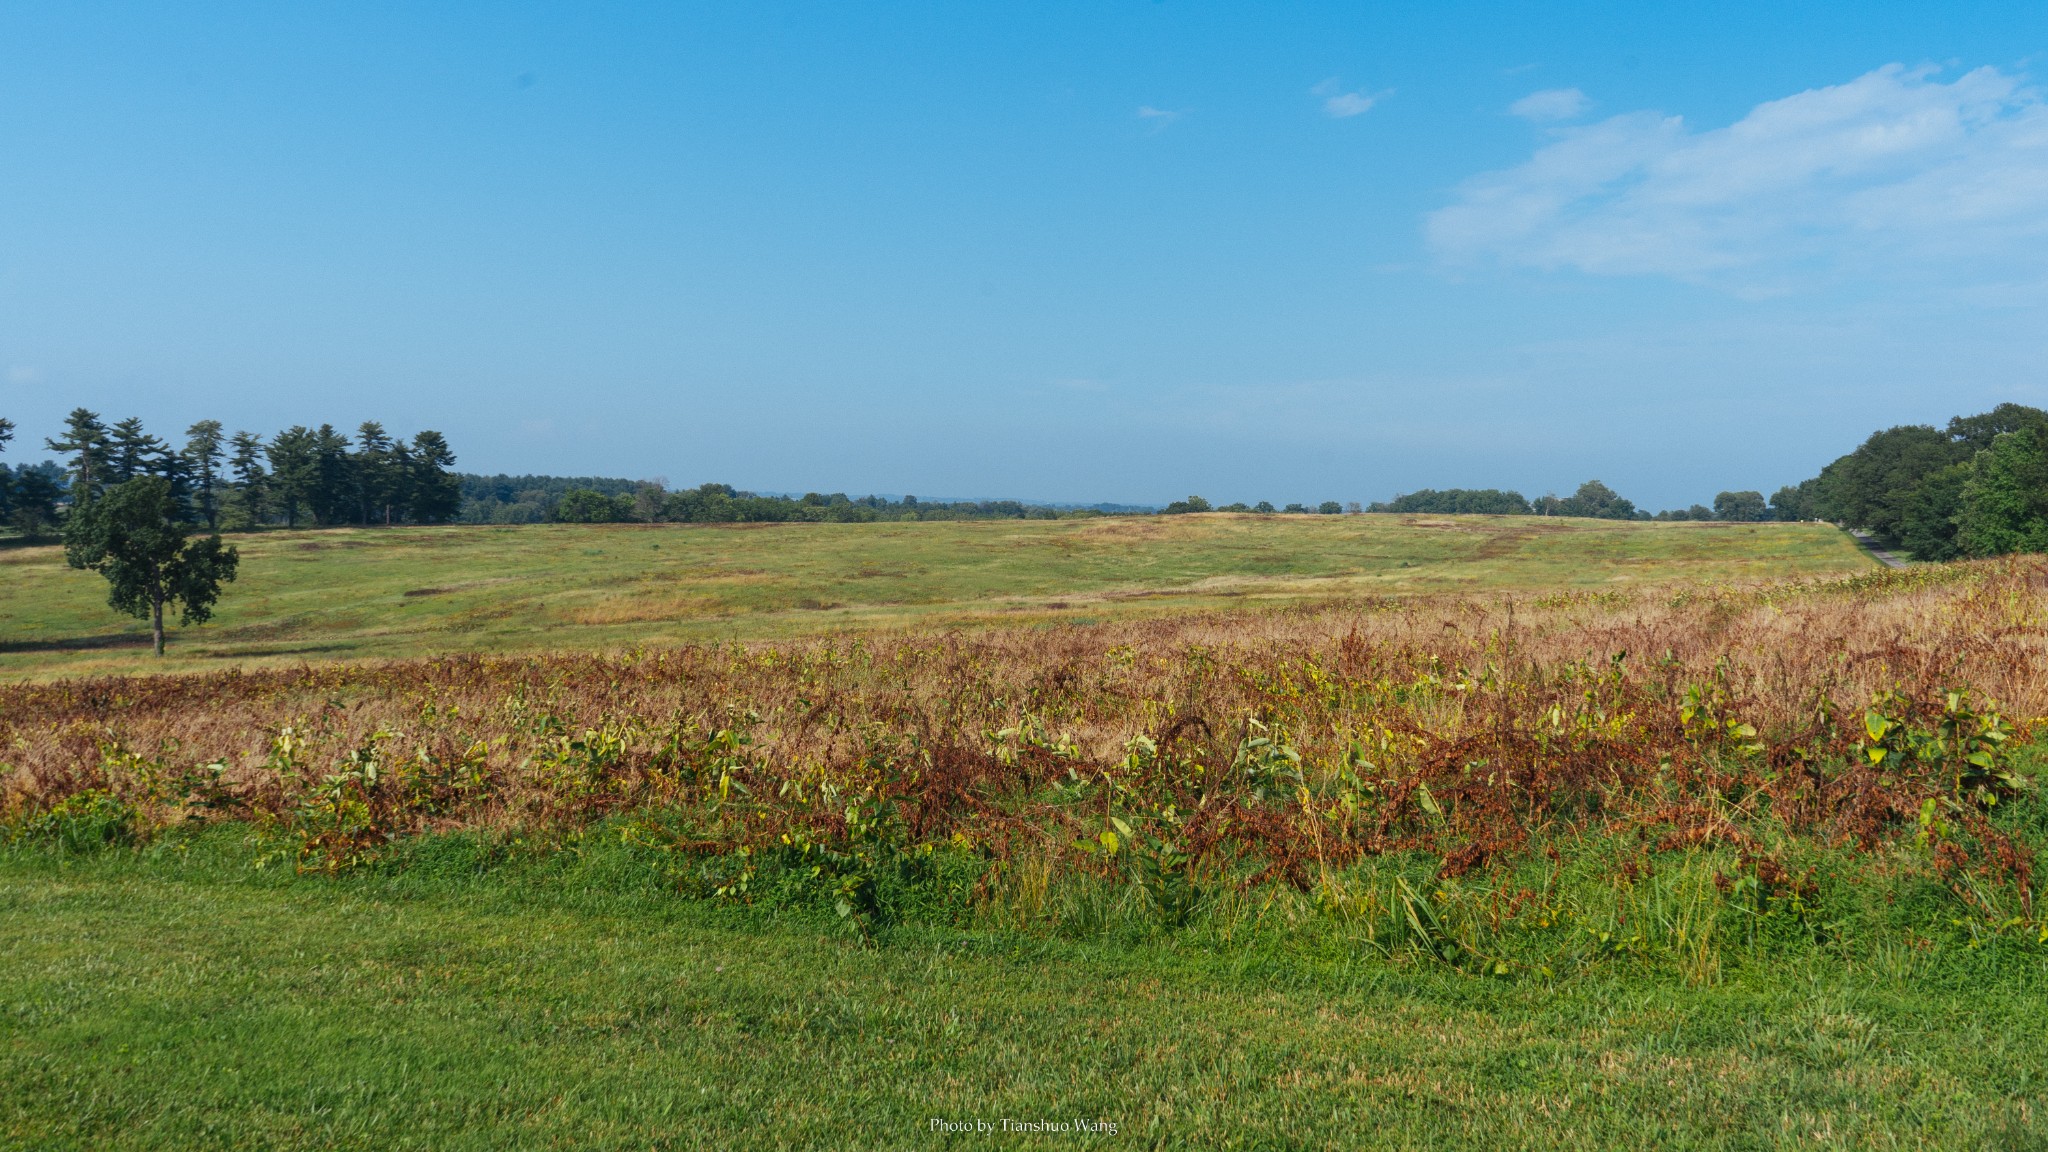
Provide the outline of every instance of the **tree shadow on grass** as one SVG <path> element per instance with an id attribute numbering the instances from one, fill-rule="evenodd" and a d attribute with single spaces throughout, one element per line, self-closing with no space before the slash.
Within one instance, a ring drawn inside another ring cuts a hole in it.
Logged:
<path id="1" fill-rule="evenodd" d="M 151 648 L 152 638 L 148 633 L 132 634 L 124 633 L 101 636 L 75 637 L 41 640 L 0 641 L 0 655 L 47 653 L 84 652 Z M 274 647 L 194 648 L 189 643 L 181 644 L 176 633 L 167 635 L 167 654 L 190 658 L 223 659 L 310 655 L 354 651 L 349 644 L 317 644 Z"/>
<path id="2" fill-rule="evenodd" d="M 59 638 L 40 640 L 14 640 L 0 641 L 0 654 L 44 652 L 89 651 L 152 646 L 152 637 L 145 632 Z"/>
<path id="3" fill-rule="evenodd" d="M 199 650 L 187 650 L 180 654 L 187 656 L 226 659 L 285 656 L 356 651 L 352 645 L 337 643 L 268 648 L 260 647 L 214 648 Z"/>

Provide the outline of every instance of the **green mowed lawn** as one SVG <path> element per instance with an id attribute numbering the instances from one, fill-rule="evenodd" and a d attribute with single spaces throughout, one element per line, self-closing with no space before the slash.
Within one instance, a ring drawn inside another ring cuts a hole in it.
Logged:
<path id="1" fill-rule="evenodd" d="M 677 901 L 651 887 L 522 876 L 289 878 L 211 854 L 59 856 L 33 850 L 0 854 L 0 1144 L 33 1149 L 902 1148 L 954 1147 L 1517 1148 L 2029 1148 L 2048 1144 L 2048 1001 L 2039 979 L 1939 977 L 1933 965 L 1868 970 L 1814 954 L 1698 987 L 1627 961 L 1558 982 L 1485 979 L 1360 951 L 1105 944 L 911 928 L 864 948 L 817 921 Z M 1073 1121 L 1113 1123 L 1116 1133 L 1002 1133 L 1001 1121 Z M 934 1134 L 931 1119 L 995 1125 L 994 1134 Z"/>
<path id="2" fill-rule="evenodd" d="M 1459 591 L 1621 587 L 1671 581 L 1734 582 L 1839 574 L 1874 564 L 1839 530 L 1816 524 L 1649 524 L 1515 517 L 1216 515 L 1167 518 L 862 524 L 517 526 L 271 532 L 235 538 L 243 562 L 211 625 L 174 634 L 171 659 L 152 660 L 140 622 L 111 613 L 100 577 L 67 568 L 55 547 L 0 549 L 0 675 L 190 670 L 228 662 L 402 657 L 455 652 L 617 647 L 711 639 L 784 637 L 836 630 L 1068 619 L 1317 598 Z"/>

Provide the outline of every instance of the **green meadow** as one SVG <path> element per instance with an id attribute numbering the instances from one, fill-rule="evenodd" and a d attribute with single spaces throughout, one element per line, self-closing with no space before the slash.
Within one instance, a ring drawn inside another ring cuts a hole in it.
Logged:
<path id="1" fill-rule="evenodd" d="M 708 640 L 789 637 L 828 631 L 1068 620 L 1331 598 L 1466 592 L 1613 588 L 1672 582 L 1729 583 L 1843 574 L 1874 565 L 1846 534 L 1822 524 L 1639 523 L 1523 517 L 1405 516 L 1258 516 L 1212 515 L 1084 520 L 844 524 L 674 525 L 557 525 L 272 531 L 233 537 L 243 559 L 210 625 L 175 631 L 167 659 L 151 659 L 142 623 L 110 612 L 99 576 L 66 568 L 60 547 L 0 549 L 0 676 L 191 670 L 235 663 L 410 657 L 458 652 L 587 649 Z"/>
<path id="2" fill-rule="evenodd" d="M 748 697 L 730 652 L 693 671 L 622 654 L 545 685 L 444 680 L 343 685 L 337 668 L 160 681 L 134 698 L 17 681 L 0 759 L 19 767 L 0 833 L 0 1149 L 867 1149 L 871 1148 L 2048 1149 L 2048 922 L 2032 904 L 2031 868 L 1962 851 L 2002 845 L 2029 862 L 2048 839 L 2048 794 L 2016 784 L 1984 819 L 1957 805 L 1944 823 L 1885 817 L 1874 842 L 1797 812 L 1836 793 L 1776 790 L 1792 735 L 1739 727 L 1639 729 L 1662 746 L 1586 744 L 1648 765 L 1633 785 L 1595 775 L 1507 822 L 1530 839 L 1469 873 L 1433 849 L 1391 846 L 1288 884 L 1167 856 L 1168 801 L 1220 805 L 1284 843 L 1339 834 L 1335 794 L 1406 820 L 1371 763 L 1323 750 L 1285 790 L 1246 793 L 1269 740 L 1252 732 L 1313 731 L 1300 709 L 1332 707 L 1275 671 L 1344 666 L 1261 631 L 1273 616 L 1206 616 L 1266 647 L 1217 677 L 1185 677 L 1101 635 L 1085 681 L 1041 674 L 1070 656 L 1016 644 L 979 690 L 930 665 L 925 718 L 905 664 L 839 665 L 838 713 L 790 703 L 779 653 L 759 653 L 762 698 Z M 2024 569 L 1923 569 L 1837 583 L 1793 597 L 1577 597 L 1558 593 L 1751 584 L 1869 572 L 1875 561 L 1833 527 L 1455 517 L 1209 515 L 1049 522 L 553 526 L 266 532 L 236 538 L 245 560 L 212 625 L 176 631 L 166 660 L 52 547 L 0 550 L 0 672 L 12 679 L 485 652 L 565 651 L 867 631 L 1016 626 L 1040 642 L 1091 634 L 1037 626 L 1206 610 L 1405 598 L 1455 665 L 1504 624 L 1503 595 L 1522 621 L 1514 683 L 1486 687 L 1403 671 L 1343 723 L 1391 730 L 1445 715 L 1451 693 L 1492 693 L 1496 709 L 1410 812 L 1412 828 L 1448 828 L 1462 772 L 1568 737 L 1555 701 L 1634 717 L 1680 706 L 1669 685 L 1770 674 L 1801 716 L 1809 680 L 1838 693 L 1872 646 L 2006 675 L 2029 736 L 2038 721 L 2039 582 Z M 1025 782 L 957 802 L 961 822 L 923 837 L 842 803 L 904 756 L 898 800 L 952 784 L 886 726 L 992 743 L 977 770 Z M 1178 709 L 1218 717 L 1218 735 L 1184 795 L 1137 750 L 1102 758 L 1004 715 L 1022 699 L 1048 714 L 1150 724 Z M 715 715 L 834 726 L 808 759 L 696 722 Z M 1377 603 L 1350 632 L 1373 676 L 1423 658 Z M 882 859 L 873 922 L 834 905 L 829 882 Z M 650 761 L 660 723 L 719 770 Z M 1664 661 L 1582 660 L 1574 627 Z M 1687 840 L 1657 812 L 1694 803 L 1725 837 Z M 815 777 L 834 787 L 826 807 L 767 822 Z M 681 792 L 642 807 L 610 803 L 660 773 Z M 343 860 L 311 850 L 347 824 L 369 848 Z M 2007 629 L 1997 644 L 1953 633 L 1961 611 Z M 2016 740 L 1998 762 L 2038 778 L 2042 751 Z"/>
<path id="3" fill-rule="evenodd" d="M 683 901 L 598 835 L 579 848 L 487 867 L 462 839 L 414 846 L 407 866 L 328 879 L 254 868 L 244 829 L 228 827 L 142 849 L 69 856 L 29 847 L 0 857 L 0 1146 L 28 1149 L 482 1149 L 1195 1148 L 1580 1149 L 2043 1148 L 2048 1097 L 2048 986 L 2024 951 L 1973 951 L 1952 939 L 1890 954 L 1801 948 L 1700 984 L 1667 967 L 1622 957 L 1564 978 L 1490 979 L 1421 961 L 1397 962 L 1327 930 L 1289 944 L 1286 931 L 1241 924 L 1237 937 L 1117 939 L 906 927 L 865 948 L 820 917 Z M 1079 1117 L 1106 1127 L 1084 1132 L 1001 1132 L 1002 1120 L 1067 1122 Z M 997 1126 L 996 1132 L 934 1133 L 932 1119 Z"/>

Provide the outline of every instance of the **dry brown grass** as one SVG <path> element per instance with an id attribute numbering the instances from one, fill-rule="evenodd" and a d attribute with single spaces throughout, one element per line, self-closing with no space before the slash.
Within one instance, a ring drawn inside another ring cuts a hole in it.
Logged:
<path id="1" fill-rule="evenodd" d="M 20 817 L 96 791 L 123 798 L 152 822 L 228 816 L 282 823 L 303 833 L 308 863 L 345 863 L 404 833 L 461 826 L 574 827 L 631 807 L 691 811 L 702 852 L 771 843 L 792 831 L 842 842 L 866 820 L 897 824 L 907 845 L 956 838 L 994 853 L 1067 851 L 1115 815 L 1182 866 L 1307 885 L 1314 869 L 1372 853 L 1415 848 L 1439 854 L 1449 875 L 1480 866 L 1558 829 L 1633 827 L 1664 846 L 1719 842 L 1750 850 L 1754 823 L 1765 818 L 1839 842 L 1875 843 L 1908 826 L 1926 798 L 1955 795 L 1953 761 L 1869 764 L 1863 714 L 1874 702 L 1918 732 L 1936 732 L 1950 691 L 1964 692 L 1966 736 L 1992 700 L 2025 731 L 2048 710 L 2048 564 L 2028 558 L 1751 588 L 1419 599 L 1003 630 L 516 658 L 474 657 L 183 676 L 91 679 L 0 687 L 5 809 Z M 1958 803 L 1956 819 L 1975 831 L 1954 862 L 2027 882 L 2028 860 Z"/>

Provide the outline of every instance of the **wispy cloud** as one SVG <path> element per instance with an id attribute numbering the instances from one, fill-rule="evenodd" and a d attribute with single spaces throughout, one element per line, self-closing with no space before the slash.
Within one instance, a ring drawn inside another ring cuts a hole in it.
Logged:
<path id="1" fill-rule="evenodd" d="M 1322 106 L 1325 113 L 1332 118 L 1348 118 L 1361 115 L 1371 110 L 1386 93 L 1369 94 L 1363 91 L 1343 91 L 1337 79 L 1331 78 L 1318 84 L 1311 89 L 1311 93 L 1322 98 Z"/>
<path id="2" fill-rule="evenodd" d="M 1144 105 L 1139 107 L 1136 113 L 1137 118 L 1150 122 L 1156 127 L 1163 127 L 1172 123 L 1181 117 L 1183 113 L 1179 111 L 1161 109 L 1148 105 Z"/>
<path id="3" fill-rule="evenodd" d="M 1678 117 L 1638 111 L 1584 126 L 1554 129 L 1552 139 L 1518 167 L 1475 177 L 1427 221 L 1428 238 L 1441 259 L 1453 263 L 1492 260 L 1511 265 L 1615 275 L 1647 274 L 1718 283 L 1742 292 L 1779 290 L 1803 276 L 1853 270 L 1917 275 L 1940 268 L 1978 279 L 2017 274 L 2037 279 L 2048 260 L 2048 109 L 2037 90 L 1994 68 L 1981 68 L 1942 84 L 1928 71 L 1888 65 L 1842 85 L 1811 90 L 1759 105 L 1729 127 L 1695 132 Z"/>
<path id="4" fill-rule="evenodd" d="M 1534 92 L 1510 105 L 1508 110 L 1513 115 L 1534 121 L 1553 121 L 1575 119 L 1584 113 L 1591 101 L 1577 87 Z"/>

